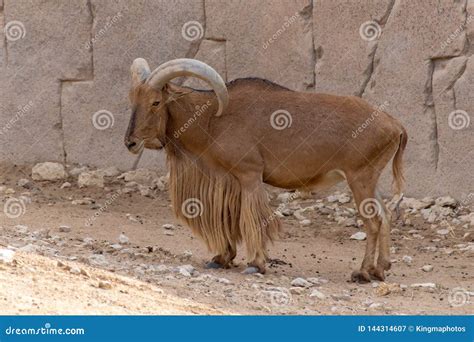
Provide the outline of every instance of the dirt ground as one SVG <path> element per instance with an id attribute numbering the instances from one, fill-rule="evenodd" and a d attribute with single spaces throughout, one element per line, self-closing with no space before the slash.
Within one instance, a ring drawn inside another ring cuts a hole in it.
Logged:
<path id="1" fill-rule="evenodd" d="M 64 181 L 48 182 L 31 181 L 29 168 L 2 169 L 4 187 L 1 197 L 5 205 L 10 198 L 22 199 L 24 211 L 16 219 L 0 214 L 0 248 L 15 250 L 14 262 L 0 264 L 0 314 L 323 314 L 474 314 L 474 247 L 470 237 L 474 236 L 474 226 L 467 224 L 450 224 L 449 234 L 439 234 L 440 225 L 426 222 L 421 215 L 410 216 L 411 224 L 393 223 L 392 240 L 393 264 L 384 283 L 357 284 L 350 282 L 350 273 L 360 266 L 366 241 L 351 240 L 351 235 L 364 229 L 335 222 L 327 211 L 335 204 L 327 202 L 327 194 L 316 195 L 312 198 L 295 200 L 291 204 L 304 208 L 319 202 L 323 209 L 304 211 L 311 224 L 303 224 L 293 215 L 283 217 L 284 235 L 269 250 L 272 259 L 265 275 L 245 275 L 241 273 L 245 267 L 245 251 L 241 249 L 236 259 L 237 267 L 227 270 L 209 270 L 202 267 L 211 257 L 200 240 L 192 236 L 190 229 L 180 224 L 173 217 L 167 191 L 156 190 L 144 197 L 138 190 L 124 193 L 125 182 L 109 176 L 105 188 L 78 188 L 76 178 L 67 179 L 73 186 L 61 189 Z M 18 180 L 28 178 L 29 184 L 20 187 Z M 351 201 L 339 206 L 355 209 Z M 279 203 L 275 197 L 271 202 L 275 210 Z M 455 215 L 467 214 L 467 209 L 461 209 Z M 172 230 L 163 228 L 163 224 L 173 224 Z"/>

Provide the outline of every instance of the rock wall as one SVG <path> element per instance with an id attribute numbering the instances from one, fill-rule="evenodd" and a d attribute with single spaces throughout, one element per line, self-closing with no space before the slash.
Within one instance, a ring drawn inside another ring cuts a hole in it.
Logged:
<path id="1" fill-rule="evenodd" d="M 129 116 L 128 106 L 129 66 L 135 57 L 145 57 L 153 68 L 170 59 L 181 57 L 198 58 L 215 67 L 226 80 L 249 76 L 262 77 L 296 90 L 358 95 L 377 105 L 384 104 L 384 109 L 405 123 L 410 137 L 406 157 L 407 193 L 414 195 L 450 194 L 462 199 L 473 197 L 474 137 L 474 105 L 474 44 L 474 0 L 378 0 L 374 1 L 322 0 L 228 0 L 139 0 L 135 1 L 119 0 L 0 0 L 0 119 L 0 162 L 18 164 L 45 161 L 88 164 L 102 167 L 114 165 L 126 170 L 133 164 L 133 158 L 125 149 L 122 142 Z M 164 167 L 164 155 L 148 151 L 141 165 Z M 199 85 L 196 81 L 186 80 L 186 84 Z"/>

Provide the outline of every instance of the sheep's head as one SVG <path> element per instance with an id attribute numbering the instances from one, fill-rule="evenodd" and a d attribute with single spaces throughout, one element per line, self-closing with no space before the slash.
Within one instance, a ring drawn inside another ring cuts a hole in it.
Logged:
<path id="1" fill-rule="evenodd" d="M 202 79 L 211 85 L 217 95 L 219 106 L 216 116 L 220 116 L 228 104 L 228 96 L 227 89 L 223 80 L 215 70 L 206 64 L 197 60 L 189 59 L 175 59 L 163 64 L 151 72 L 147 62 L 141 58 L 136 58 L 131 66 L 132 86 L 130 92 L 130 97 L 132 112 L 125 138 L 125 145 L 131 153 L 139 153 L 143 148 L 154 149 L 161 149 L 166 143 L 166 125 L 169 116 L 167 102 L 185 94 L 178 92 L 168 81 L 180 76 L 192 76 Z"/>

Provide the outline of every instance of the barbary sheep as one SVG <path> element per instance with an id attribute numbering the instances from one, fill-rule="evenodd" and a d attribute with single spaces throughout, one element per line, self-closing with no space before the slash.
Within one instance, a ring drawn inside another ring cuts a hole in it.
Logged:
<path id="1" fill-rule="evenodd" d="M 400 194 L 403 184 L 402 157 L 407 141 L 407 134 L 400 122 L 379 108 L 375 108 L 359 97 L 294 91 L 263 79 L 254 78 L 238 79 L 226 84 L 215 70 L 203 62 L 191 59 L 177 59 L 164 63 L 152 72 L 144 59 L 138 57 L 131 66 L 132 85 L 130 95 L 132 113 L 125 138 L 125 146 L 135 155 L 144 149 L 165 149 L 170 173 L 169 189 L 175 214 L 187 224 L 206 243 L 209 250 L 216 254 L 206 266 L 228 268 L 235 257 L 237 245 L 243 240 L 247 250 L 248 266 L 244 273 L 264 272 L 267 258 L 266 244 L 277 237 L 281 226 L 277 214 L 271 210 L 263 183 L 282 188 L 309 191 L 321 190 L 347 179 L 367 232 L 366 251 L 360 270 L 352 273 L 352 281 L 367 282 L 373 279 L 384 280 L 384 271 L 390 268 L 389 248 L 391 215 L 377 190 L 377 184 L 382 171 L 391 159 L 395 193 Z M 212 87 L 213 91 L 197 90 L 169 82 L 179 76 L 192 76 L 204 80 Z M 378 258 L 374 260 L 378 246 Z"/>

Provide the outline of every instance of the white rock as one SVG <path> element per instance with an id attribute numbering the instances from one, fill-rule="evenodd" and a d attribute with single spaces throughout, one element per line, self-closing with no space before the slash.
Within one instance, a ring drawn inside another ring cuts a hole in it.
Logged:
<path id="1" fill-rule="evenodd" d="M 71 231 L 71 227 L 66 225 L 62 225 L 59 227 L 59 231 L 62 232 L 66 232 L 66 233 Z"/>
<path id="2" fill-rule="evenodd" d="M 298 277 L 291 281 L 291 286 L 296 287 L 311 287 L 313 284 L 310 282 L 304 279 L 305 278 Z"/>
<path id="3" fill-rule="evenodd" d="M 407 208 L 418 210 L 424 209 L 430 207 L 435 202 L 431 199 L 426 198 L 422 200 L 418 200 L 414 198 L 404 197 L 401 203 L 402 207 Z"/>
<path id="4" fill-rule="evenodd" d="M 195 275 L 196 269 L 191 265 L 183 265 L 177 267 L 177 272 L 184 276 L 189 277 L 191 277 L 194 273 Z"/>
<path id="5" fill-rule="evenodd" d="M 411 256 L 406 255 L 402 257 L 402 261 L 407 264 L 410 265 L 412 263 L 413 259 Z"/>
<path id="6" fill-rule="evenodd" d="M 361 241 L 366 239 L 366 233 L 364 232 L 358 232 L 351 235 L 350 239 L 357 240 Z"/>
<path id="7" fill-rule="evenodd" d="M 88 171 L 80 174 L 78 178 L 78 185 L 80 188 L 87 187 L 94 187 L 92 186 L 104 188 L 104 175 L 102 172 L 98 171 Z"/>
<path id="8" fill-rule="evenodd" d="M 147 197 L 153 197 L 153 193 L 152 189 L 149 188 L 151 187 L 144 185 L 139 185 L 138 188 L 139 191 L 142 196 Z"/>
<path id="9" fill-rule="evenodd" d="M 60 188 L 62 189 L 66 188 L 70 188 L 72 186 L 70 182 L 64 182 L 61 186 Z"/>
<path id="10" fill-rule="evenodd" d="M 305 220 L 302 220 L 299 222 L 301 226 L 305 227 L 306 226 L 310 226 L 311 224 L 311 220 L 307 219 L 303 219 Z"/>
<path id="11" fill-rule="evenodd" d="M 63 179 L 67 178 L 68 175 L 63 165 L 59 163 L 51 162 L 46 162 L 42 163 L 39 163 L 34 166 L 32 170 L 32 176 L 33 180 L 44 180 L 51 181 Z"/>
<path id="12" fill-rule="evenodd" d="M 121 171 L 115 166 L 110 166 L 112 167 L 109 167 L 97 170 L 97 171 L 101 172 L 104 176 L 109 177 L 116 177 L 120 175 Z"/>
<path id="13" fill-rule="evenodd" d="M 22 178 L 23 179 L 19 179 L 17 183 L 18 186 L 28 188 L 31 184 L 31 183 L 28 179 Z"/>
<path id="14" fill-rule="evenodd" d="M 116 250 L 120 250 L 124 247 L 120 244 L 111 244 L 110 247 Z"/>
<path id="15" fill-rule="evenodd" d="M 431 265 L 423 265 L 421 269 L 425 272 L 430 272 L 435 268 Z"/>
<path id="16" fill-rule="evenodd" d="M 450 231 L 450 229 L 439 229 L 438 231 L 437 229 L 437 234 L 442 235 L 448 235 Z"/>
<path id="17" fill-rule="evenodd" d="M 150 185 L 152 184 L 154 179 L 158 177 L 156 172 L 146 169 L 141 169 L 143 168 L 135 170 L 126 172 L 117 177 L 119 178 L 117 179 L 122 179 L 126 182 L 136 182 L 140 184 Z"/>
<path id="18" fill-rule="evenodd" d="M 229 279 L 225 278 L 217 278 L 217 282 L 228 285 L 232 283 Z"/>
<path id="19" fill-rule="evenodd" d="M 3 263 L 7 264 L 12 262 L 14 258 L 15 253 L 13 250 L 7 249 L 0 249 L 0 263 Z"/>
<path id="20" fill-rule="evenodd" d="M 161 176 L 160 178 L 153 179 L 153 187 L 156 188 L 161 191 L 165 191 L 167 186 L 165 182 L 164 183 Z"/>
<path id="21" fill-rule="evenodd" d="M 162 227 L 164 229 L 171 230 L 175 229 L 175 226 L 172 224 L 166 223 L 168 224 L 163 224 Z"/>
<path id="22" fill-rule="evenodd" d="M 320 290 L 315 289 L 311 292 L 310 297 L 315 297 L 319 299 L 323 300 L 327 298 L 326 295 L 319 291 Z"/>
<path id="23" fill-rule="evenodd" d="M 435 283 L 413 283 L 415 284 L 411 284 L 410 287 L 415 288 L 433 289 L 437 289 L 435 288 L 437 287 Z"/>
<path id="24" fill-rule="evenodd" d="M 123 233 L 121 233 L 118 238 L 119 243 L 123 245 L 125 244 L 129 244 L 129 238 Z"/>
<path id="25" fill-rule="evenodd" d="M 329 281 L 327 279 L 316 277 L 311 277 L 306 279 L 314 285 L 318 285 L 327 284 Z"/>
<path id="26" fill-rule="evenodd" d="M 453 198 L 449 196 L 443 196 L 445 197 L 440 197 L 436 199 L 435 203 L 440 206 L 443 207 L 451 207 L 455 208 L 457 206 L 458 202 Z"/>

